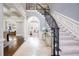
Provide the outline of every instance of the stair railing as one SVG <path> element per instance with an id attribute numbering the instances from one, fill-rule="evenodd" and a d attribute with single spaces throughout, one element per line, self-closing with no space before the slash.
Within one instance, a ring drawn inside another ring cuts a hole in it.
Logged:
<path id="1" fill-rule="evenodd" d="M 46 9 L 40 4 L 36 4 L 36 8 L 37 6 L 41 7 L 41 9 L 47 14 L 42 14 L 44 15 L 47 22 L 50 21 L 52 22 L 48 23 L 51 29 L 52 38 L 53 38 L 51 41 L 51 46 L 52 44 L 51 49 L 52 49 L 51 52 L 51 56 L 59 56 L 59 50 L 60 52 L 59 45 L 59 28 L 55 20 L 51 14 L 49 13 L 51 12 L 46 11 Z M 47 20 L 46 15 L 49 15 L 50 17 L 50 19 L 48 19 Z M 41 14 L 40 10 L 36 9 L 40 12 Z"/>

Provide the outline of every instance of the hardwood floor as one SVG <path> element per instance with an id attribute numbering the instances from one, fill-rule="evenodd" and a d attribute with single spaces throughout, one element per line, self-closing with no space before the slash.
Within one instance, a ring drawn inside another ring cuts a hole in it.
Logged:
<path id="1" fill-rule="evenodd" d="M 23 38 L 19 36 L 15 37 L 16 36 L 13 36 L 17 39 L 14 41 L 8 46 L 4 48 L 4 56 L 12 56 L 18 49 L 23 43 L 24 42 L 24 38 Z M 14 43 L 14 44 L 13 45 L 13 43 Z"/>

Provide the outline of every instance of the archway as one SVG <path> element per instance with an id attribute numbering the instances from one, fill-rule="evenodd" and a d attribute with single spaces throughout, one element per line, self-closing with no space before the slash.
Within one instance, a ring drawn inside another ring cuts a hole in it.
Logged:
<path id="1" fill-rule="evenodd" d="M 35 37 L 39 38 L 40 36 L 40 23 L 39 19 L 35 16 L 30 17 L 28 18 L 27 27 L 27 36 L 30 37 Z"/>

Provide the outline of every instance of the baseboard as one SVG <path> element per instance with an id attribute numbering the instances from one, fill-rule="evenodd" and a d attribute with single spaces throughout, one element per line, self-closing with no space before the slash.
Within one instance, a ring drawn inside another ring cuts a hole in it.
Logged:
<path id="1" fill-rule="evenodd" d="M 74 19 L 71 18 L 60 13 L 56 11 L 54 11 L 52 15 L 53 15 L 53 16 L 57 23 L 58 22 L 59 22 L 63 25 L 71 32 L 79 38 L 79 22 Z"/>

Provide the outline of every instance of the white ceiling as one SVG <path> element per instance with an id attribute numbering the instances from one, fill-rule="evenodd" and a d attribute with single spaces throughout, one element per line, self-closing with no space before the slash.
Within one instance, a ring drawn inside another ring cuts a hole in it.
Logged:
<path id="1" fill-rule="evenodd" d="M 4 17 L 9 17 L 13 16 L 20 17 L 24 17 L 25 15 L 25 8 L 26 4 L 22 3 L 7 3 L 2 6 L 4 6 L 3 9 Z"/>

